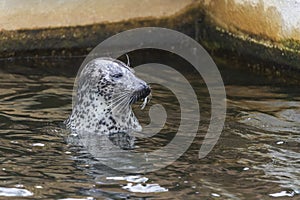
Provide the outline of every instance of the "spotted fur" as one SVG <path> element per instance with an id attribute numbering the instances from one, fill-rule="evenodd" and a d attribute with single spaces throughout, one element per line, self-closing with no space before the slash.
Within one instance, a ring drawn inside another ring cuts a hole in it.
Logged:
<path id="1" fill-rule="evenodd" d="M 85 131 L 102 134 L 109 134 L 121 132 L 137 131 L 141 131 L 141 127 L 131 108 L 131 104 L 142 98 L 144 98 L 150 93 L 150 89 L 144 81 L 136 77 L 133 70 L 120 61 L 109 58 L 98 58 L 89 62 L 82 71 L 78 80 L 77 93 L 73 109 L 69 118 L 66 122 L 67 126 L 72 130 L 79 131 Z"/>

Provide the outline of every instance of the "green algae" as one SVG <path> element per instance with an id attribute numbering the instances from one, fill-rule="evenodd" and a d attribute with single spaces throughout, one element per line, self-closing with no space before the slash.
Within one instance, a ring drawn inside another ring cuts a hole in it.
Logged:
<path id="1" fill-rule="evenodd" d="M 284 40 L 280 41 L 280 42 L 283 46 L 284 49 L 288 49 L 290 51 L 294 51 L 296 53 L 300 53 L 300 41 L 295 40 L 291 39 L 288 39 Z"/>

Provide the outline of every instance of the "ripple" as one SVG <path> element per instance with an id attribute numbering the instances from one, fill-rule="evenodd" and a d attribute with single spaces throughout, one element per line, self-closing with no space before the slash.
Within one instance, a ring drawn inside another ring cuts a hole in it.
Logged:
<path id="1" fill-rule="evenodd" d="M 218 143 L 206 158 L 199 160 L 197 155 L 207 129 L 210 118 L 210 100 L 205 84 L 197 85 L 199 77 L 193 79 L 190 75 L 188 79 L 195 83 L 201 109 L 201 120 L 199 134 L 188 151 L 172 164 L 155 172 L 129 173 L 124 173 L 114 170 L 103 164 L 115 161 L 120 163 L 120 169 L 133 168 L 132 158 L 111 150 L 107 143 L 101 144 L 99 136 L 87 137 L 83 144 L 74 139 L 74 148 L 71 141 L 65 141 L 68 133 L 58 129 L 60 122 L 67 118 L 71 108 L 73 78 L 68 72 L 63 75 L 59 72 L 71 68 L 65 66 L 77 66 L 81 62 L 69 63 L 60 60 L 51 68 L 41 68 L 40 63 L 35 63 L 36 67 L 28 66 L 7 65 L 8 72 L 0 73 L 0 134 L 1 138 L 0 157 L 1 166 L 0 173 L 0 196 L 15 196 L 35 198 L 72 200 L 109 199 L 175 199 L 260 199 L 292 197 L 299 198 L 300 184 L 299 180 L 300 158 L 299 146 L 300 118 L 300 101 L 298 88 L 263 86 L 239 85 L 231 85 L 226 87 L 228 96 L 228 116 L 224 130 Z M 160 133 L 150 138 L 137 138 L 136 143 L 137 147 L 133 153 L 146 153 L 151 152 L 167 145 L 174 137 L 180 121 L 179 105 L 173 94 L 165 88 L 157 85 L 152 88 L 154 96 L 150 103 L 162 103 L 166 109 L 168 116 L 166 125 Z M 138 108 L 136 113 L 142 123 L 146 125 L 149 121 L 147 108 L 142 111 Z M 168 154 L 160 154 L 157 159 L 168 157 Z M 177 150 L 179 146 L 174 146 L 171 153 Z M 145 154 L 145 159 L 150 158 Z"/>

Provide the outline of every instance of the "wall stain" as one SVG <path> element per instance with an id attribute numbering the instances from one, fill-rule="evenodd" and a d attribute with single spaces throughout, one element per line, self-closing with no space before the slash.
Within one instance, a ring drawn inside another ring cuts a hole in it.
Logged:
<path id="1" fill-rule="evenodd" d="M 234 0 L 206 0 L 204 4 L 206 9 L 207 13 L 215 24 L 227 30 L 237 34 L 243 34 L 241 33 L 252 34 L 261 37 L 261 38 L 278 41 L 283 40 L 289 38 L 296 40 L 300 40 L 300 30 L 294 28 L 290 33 L 286 30 L 284 30 L 284 26 L 282 17 L 280 13 L 276 7 L 268 7 L 265 5 L 263 0 L 261 0 L 257 3 L 245 2 L 242 4 L 238 3 Z"/>

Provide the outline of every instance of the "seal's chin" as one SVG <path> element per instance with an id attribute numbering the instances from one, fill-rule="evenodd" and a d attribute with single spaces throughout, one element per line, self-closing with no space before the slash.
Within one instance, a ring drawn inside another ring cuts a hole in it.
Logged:
<path id="1" fill-rule="evenodd" d="M 141 89 L 134 92 L 131 97 L 130 100 L 130 104 L 133 104 L 140 100 L 144 99 L 150 95 L 151 91 L 150 87 L 146 85 L 147 86 L 145 86 Z"/>

